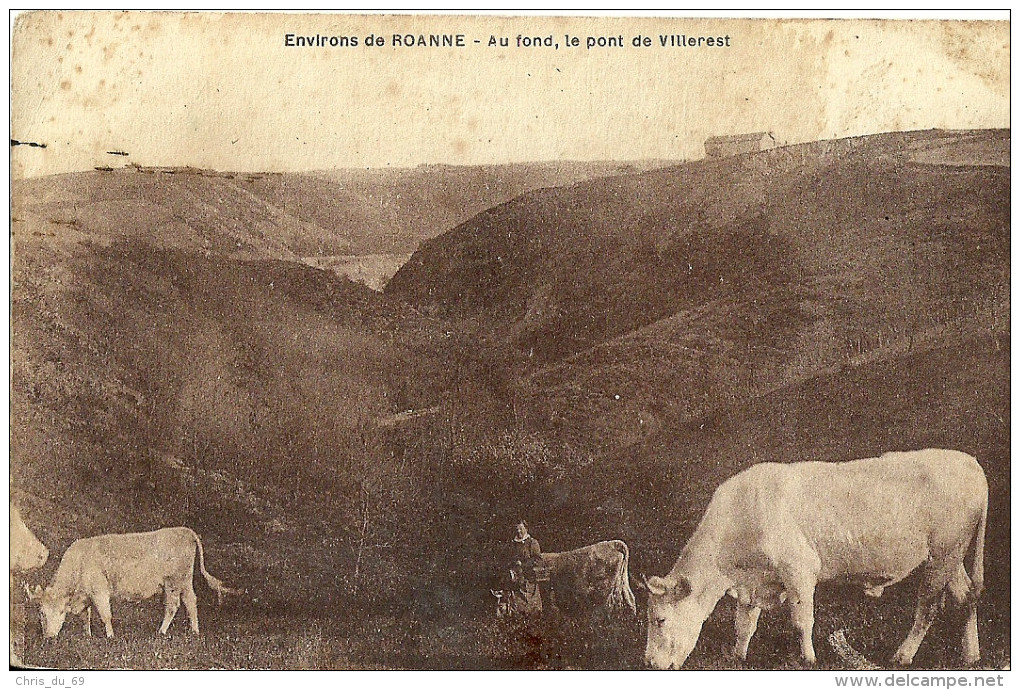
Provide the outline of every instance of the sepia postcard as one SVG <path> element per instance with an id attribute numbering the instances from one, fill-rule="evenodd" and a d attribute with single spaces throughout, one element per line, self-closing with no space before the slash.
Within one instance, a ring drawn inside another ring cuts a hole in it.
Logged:
<path id="1" fill-rule="evenodd" d="M 10 385 L 11 666 L 21 685 L 78 681 L 40 672 L 131 670 L 825 670 L 839 683 L 874 670 L 883 685 L 935 685 L 946 669 L 999 686 L 1010 663 L 1010 26 L 1007 13 L 958 18 L 856 18 L 33 11 L 14 15 L 11 26 Z"/>

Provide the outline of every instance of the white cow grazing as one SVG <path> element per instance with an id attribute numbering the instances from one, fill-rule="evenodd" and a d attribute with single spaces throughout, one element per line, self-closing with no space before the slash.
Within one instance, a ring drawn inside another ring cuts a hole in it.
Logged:
<path id="1" fill-rule="evenodd" d="M 53 638 L 59 633 L 68 612 L 86 615 L 86 634 L 91 635 L 89 602 L 94 605 L 104 624 L 107 637 L 113 637 L 111 600 L 141 601 L 163 591 L 165 600 L 165 615 L 158 632 L 165 635 L 183 599 L 193 633 L 199 634 L 197 599 L 193 586 L 195 552 L 197 547 L 200 570 L 209 585 L 218 595 L 243 593 L 229 588 L 206 571 L 202 546 L 198 534 L 185 527 L 175 527 L 144 533 L 106 535 L 78 540 L 68 548 L 49 587 L 43 592 L 37 587 L 29 596 L 39 600 L 44 637 Z"/>
<path id="2" fill-rule="evenodd" d="M 647 578 L 645 585 L 649 592 L 646 663 L 657 668 L 680 668 L 694 648 L 703 624 L 725 593 L 737 599 L 735 654 L 744 659 L 761 611 L 786 603 L 799 634 L 802 658 L 810 664 L 816 661 L 812 640 L 814 591 L 817 583 L 846 576 L 863 583 L 867 594 L 875 597 L 920 566 L 923 570 L 913 627 L 892 658 L 897 664 L 910 665 L 941 604 L 944 591 L 968 611 L 962 646 L 963 663 L 972 664 L 979 659 L 976 600 L 983 586 L 983 558 L 988 490 L 984 472 L 973 457 L 957 451 L 930 449 L 841 463 L 756 464 L 723 483 L 715 493 L 697 529 L 667 576 Z"/>

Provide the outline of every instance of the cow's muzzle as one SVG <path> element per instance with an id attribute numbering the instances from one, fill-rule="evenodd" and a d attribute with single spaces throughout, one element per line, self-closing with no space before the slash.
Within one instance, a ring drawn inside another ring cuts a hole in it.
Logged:
<path id="1" fill-rule="evenodd" d="M 681 667 L 672 660 L 667 661 L 653 658 L 646 654 L 643 660 L 645 670 L 675 670 Z"/>

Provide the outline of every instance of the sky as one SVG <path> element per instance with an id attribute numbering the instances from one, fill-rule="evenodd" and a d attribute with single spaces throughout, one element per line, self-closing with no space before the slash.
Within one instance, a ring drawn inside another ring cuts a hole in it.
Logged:
<path id="1" fill-rule="evenodd" d="M 74 12 L 43 11 L 19 15 L 12 30 L 12 138 L 46 147 L 15 146 L 11 153 L 13 178 L 128 164 L 190 166 L 239 171 L 291 171 L 432 164 L 477 164 L 549 160 L 696 159 L 704 156 L 704 139 L 713 135 L 769 130 L 784 144 L 897 130 L 1009 127 L 1009 22 L 968 21 L 808 20 L 442 16 Z M 394 47 L 392 34 L 463 34 L 465 47 Z M 285 35 L 357 37 L 358 46 L 287 47 Z M 659 36 L 729 37 L 728 46 L 662 47 Z M 517 46 L 517 36 L 551 39 L 559 47 Z M 586 47 L 588 37 L 621 38 L 623 45 Z M 386 38 L 384 46 L 365 45 L 369 34 Z M 633 46 L 637 36 L 652 38 L 652 46 Z M 579 37 L 579 47 L 567 47 L 567 35 Z"/>

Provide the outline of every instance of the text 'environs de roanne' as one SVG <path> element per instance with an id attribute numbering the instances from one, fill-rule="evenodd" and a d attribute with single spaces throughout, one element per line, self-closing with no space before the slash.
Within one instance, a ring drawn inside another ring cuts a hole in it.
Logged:
<path id="1" fill-rule="evenodd" d="M 393 34 L 388 37 L 372 34 L 362 37 L 315 34 L 311 35 L 303 35 L 288 33 L 284 35 L 284 47 L 357 47 L 362 44 L 367 46 L 422 47 L 464 47 L 468 44 L 464 34 Z"/>

